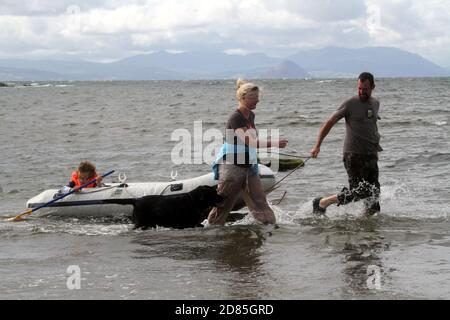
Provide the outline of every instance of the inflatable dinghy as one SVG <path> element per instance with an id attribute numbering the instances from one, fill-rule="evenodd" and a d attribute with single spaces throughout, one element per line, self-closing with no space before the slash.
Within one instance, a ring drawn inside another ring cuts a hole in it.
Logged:
<path id="1" fill-rule="evenodd" d="M 78 192 L 72 194 L 52 204 L 37 211 L 33 216 L 46 216 L 50 215 L 68 217 L 102 217 L 131 216 L 133 208 L 129 205 L 108 204 L 103 200 L 118 199 L 134 199 L 150 195 L 169 195 L 187 193 L 202 185 L 217 186 L 218 181 L 213 179 L 213 172 L 205 175 L 189 179 L 169 182 L 129 183 L 124 184 L 116 183 L 110 184 L 105 187 L 84 189 Z M 59 191 L 58 189 L 49 189 L 27 201 L 27 208 L 31 209 L 51 201 Z M 268 193 L 272 192 L 272 187 L 275 183 L 275 176 L 271 169 L 263 165 L 259 165 L 259 172 L 263 188 Z M 238 203 L 243 203 L 243 201 L 238 201 Z"/>

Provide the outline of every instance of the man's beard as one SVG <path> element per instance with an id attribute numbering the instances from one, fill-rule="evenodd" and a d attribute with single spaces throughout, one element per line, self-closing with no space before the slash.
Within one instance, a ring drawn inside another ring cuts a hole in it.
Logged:
<path id="1" fill-rule="evenodd" d="M 360 101 L 364 102 L 368 101 L 370 97 L 367 95 L 359 95 Z"/>

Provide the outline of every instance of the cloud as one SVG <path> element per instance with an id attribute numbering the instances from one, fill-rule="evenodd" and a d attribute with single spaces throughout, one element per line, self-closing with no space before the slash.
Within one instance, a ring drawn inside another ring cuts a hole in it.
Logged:
<path id="1" fill-rule="evenodd" d="M 450 34 L 444 31 L 450 29 L 450 2 L 446 1 L 432 0 L 428 1 L 398 0 L 394 1 L 382 0 L 366 0 L 367 5 L 377 10 L 378 20 L 373 32 L 370 32 L 371 38 L 371 42 L 375 45 L 394 46 L 421 54 L 435 61 L 444 65 L 450 63 Z"/>
<path id="2" fill-rule="evenodd" d="M 0 42 L 9 44 L 0 49 L 0 57 L 63 57 L 67 54 L 86 59 L 97 60 L 117 59 L 138 52 L 146 52 L 165 49 L 179 51 L 204 50 L 218 50 L 226 52 L 262 52 L 278 56 L 286 56 L 299 50 L 329 46 L 358 47 L 379 45 L 384 46 L 393 46 L 419 53 L 442 64 L 450 65 L 449 36 L 443 32 L 449 29 L 450 2 L 442 0 L 419 1 L 405 0 L 260 0 L 228 0 L 220 1 L 198 0 L 114 0 L 54 1 L 36 0 L 20 1 L 2 0 L 0 7 Z"/>
<path id="3" fill-rule="evenodd" d="M 366 7 L 364 2 L 359 0 L 317 0 L 313 1 L 307 0 L 283 0 L 278 2 L 285 4 L 285 8 L 298 14 L 313 20 L 321 22 L 330 22 L 343 21 L 355 19 L 365 14 Z"/>

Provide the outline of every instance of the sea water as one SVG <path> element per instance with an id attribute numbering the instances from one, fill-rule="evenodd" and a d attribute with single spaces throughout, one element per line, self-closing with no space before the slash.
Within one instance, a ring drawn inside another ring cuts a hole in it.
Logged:
<path id="1" fill-rule="evenodd" d="M 362 216 L 362 203 L 329 208 L 326 218 L 312 217 L 312 198 L 336 193 L 348 182 L 342 159 L 342 150 L 345 128 L 343 121 L 336 125 L 325 140 L 318 158 L 307 162 L 306 166 L 289 177 L 268 198 L 276 203 L 286 191 L 285 199 L 274 208 L 280 228 L 270 231 L 260 226 L 249 216 L 228 226 L 179 230 L 161 228 L 144 231 L 134 230 L 129 220 L 64 218 L 35 218 L 18 223 L 0 222 L 0 299 L 421 299 L 450 299 L 450 293 L 450 91 L 450 79 L 379 79 L 373 95 L 381 101 L 379 128 L 383 150 L 380 154 L 381 214 L 373 219 Z M 172 132 L 182 128 L 194 134 L 194 121 L 201 121 L 203 131 L 213 128 L 223 131 L 228 116 L 236 107 L 234 80 L 215 81 L 81 82 L 62 82 L 0 89 L 0 215 L 14 215 L 22 212 L 28 199 L 46 189 L 59 187 L 67 183 L 71 173 L 82 159 L 90 159 L 102 173 L 112 169 L 126 173 L 128 182 L 170 181 L 175 172 L 178 180 L 194 177 L 210 172 L 209 164 L 174 164 L 171 154 L 178 141 L 173 141 Z M 355 79 L 333 80 L 255 81 L 263 90 L 256 111 L 257 129 L 277 129 L 289 142 L 286 153 L 308 156 L 322 124 L 343 101 L 357 93 Z M 287 173 L 277 173 L 278 180 Z"/>

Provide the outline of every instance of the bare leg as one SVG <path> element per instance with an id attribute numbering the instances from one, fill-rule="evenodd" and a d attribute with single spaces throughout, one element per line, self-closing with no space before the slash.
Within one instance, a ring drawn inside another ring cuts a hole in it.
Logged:
<path id="1" fill-rule="evenodd" d="M 326 213 L 326 208 L 332 204 L 338 203 L 339 201 L 337 194 L 323 198 L 319 197 L 314 199 L 313 202 L 313 213 L 318 215 L 322 215 Z"/>
<path id="2" fill-rule="evenodd" d="M 319 206 L 324 209 L 325 209 L 329 206 L 333 204 L 338 203 L 338 199 L 337 195 L 333 195 L 328 197 L 320 199 Z"/>

